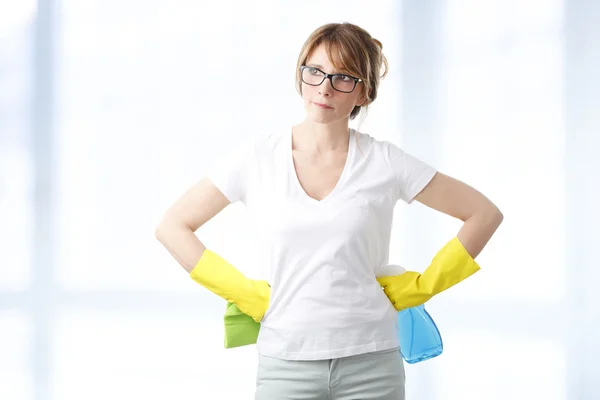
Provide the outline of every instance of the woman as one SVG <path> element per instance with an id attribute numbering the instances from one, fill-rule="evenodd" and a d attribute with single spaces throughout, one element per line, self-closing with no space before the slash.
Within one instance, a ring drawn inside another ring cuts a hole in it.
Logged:
<path id="1" fill-rule="evenodd" d="M 157 230 L 157 237 L 197 282 L 236 305 L 262 325 L 256 346 L 259 352 L 256 399 L 404 399 L 404 372 L 398 341 L 396 304 L 401 302 L 408 286 L 422 290 L 424 295 L 415 299 L 415 304 L 421 304 L 432 295 L 467 277 L 478 269 L 475 259 L 502 221 L 502 214 L 495 205 L 475 189 L 438 171 L 392 144 L 349 128 L 349 122 L 376 99 L 380 80 L 387 72 L 387 62 L 382 53 L 382 44 L 359 26 L 345 23 L 324 25 L 312 33 L 303 46 L 298 60 L 297 87 L 303 99 L 307 118 L 288 130 L 257 136 L 251 143 L 213 167 L 206 177 L 186 193 L 170 208 Z M 462 228 L 435 256 L 431 265 L 422 275 L 415 272 L 376 279 L 378 270 L 387 266 L 394 205 L 399 199 L 409 203 L 415 200 L 431 208 L 464 221 Z M 266 281 L 249 281 L 228 262 L 206 248 L 193 233 L 229 204 L 241 200 L 255 221 L 260 240 Z M 452 283 L 439 276 L 444 269 L 454 271 Z M 435 282 L 427 278 L 437 273 Z"/>

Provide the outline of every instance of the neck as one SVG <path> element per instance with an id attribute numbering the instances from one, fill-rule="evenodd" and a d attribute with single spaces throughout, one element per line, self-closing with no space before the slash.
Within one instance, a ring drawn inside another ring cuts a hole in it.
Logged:
<path id="1" fill-rule="evenodd" d="M 309 120 L 305 120 L 301 123 L 293 128 L 293 142 L 295 150 L 322 153 L 333 151 L 348 151 L 349 133 L 348 118 L 328 124 L 320 124 Z"/>

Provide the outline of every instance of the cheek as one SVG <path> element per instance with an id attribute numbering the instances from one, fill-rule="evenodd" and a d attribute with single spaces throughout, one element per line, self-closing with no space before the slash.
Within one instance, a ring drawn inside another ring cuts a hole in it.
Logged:
<path id="1" fill-rule="evenodd" d="M 311 96 L 314 96 L 318 89 L 318 87 L 312 86 L 302 83 L 302 88 L 301 86 L 302 91 L 302 95 L 305 100 L 307 100 L 311 98 Z"/>
<path id="2" fill-rule="evenodd" d="M 339 102 L 343 105 L 339 108 L 343 108 L 346 113 L 350 114 L 356 104 L 357 101 L 356 96 L 349 96 L 341 102 Z"/>

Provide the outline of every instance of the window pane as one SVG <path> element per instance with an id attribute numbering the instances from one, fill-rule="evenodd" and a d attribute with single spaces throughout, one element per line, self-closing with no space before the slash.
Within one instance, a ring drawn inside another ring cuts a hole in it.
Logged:
<path id="1" fill-rule="evenodd" d="M 0 181 L 0 290 L 23 290 L 29 281 L 32 254 L 33 214 L 33 167 L 30 149 L 30 124 L 32 113 L 32 97 L 31 84 L 33 79 L 32 54 L 32 23 L 35 11 L 35 1 L 28 0 L 3 4 L 0 17 Z"/>
<path id="2" fill-rule="evenodd" d="M 169 204 L 201 176 L 207 164 L 203 152 L 193 148 L 193 138 L 202 132 L 197 122 L 206 116 L 201 112 L 206 90 L 215 90 L 205 85 L 219 84 L 218 79 L 200 79 L 206 69 L 204 53 L 221 59 L 224 46 L 203 47 L 216 42 L 203 40 L 215 26 L 201 3 L 185 2 L 188 13 L 176 11 L 179 7 L 163 2 L 128 2 L 124 9 L 119 1 L 84 3 L 66 0 L 60 26 L 58 49 L 60 85 L 58 106 L 60 222 L 58 233 L 60 244 L 57 267 L 59 281 L 70 288 L 125 288 L 132 290 L 160 287 L 179 291 L 197 289 L 188 285 L 182 270 L 155 239 L 154 228 Z M 230 115 L 215 115 L 222 124 L 208 123 L 211 135 L 222 136 L 219 129 L 228 130 Z M 210 11 L 228 14 L 227 2 L 210 4 L 225 9 Z M 220 40 L 227 42 L 230 32 L 226 30 L 219 34 Z M 209 137 L 202 145 L 212 142 Z"/>
<path id="3" fill-rule="evenodd" d="M 1 223 L 0 230 L 0 290 L 12 291 L 25 290 L 30 280 L 33 251 L 33 236 L 34 232 L 33 215 L 33 181 L 32 164 L 29 152 L 24 143 L 18 143 L 18 140 L 4 140 L 0 137 L 0 142 L 4 142 L 0 148 L 0 219 Z"/>
<path id="4" fill-rule="evenodd" d="M 32 358 L 31 350 L 32 346 L 32 329 L 30 321 L 20 312 L 16 311 L 0 311 L 0 399 L 23 400 L 33 400 L 32 366 L 30 361 Z"/>
<path id="5" fill-rule="evenodd" d="M 523 39 L 527 40 L 533 37 L 543 37 L 558 31 L 563 18 L 563 0 L 531 0 L 527 1 L 513 0 L 486 0 L 485 2 L 476 0 L 445 0 L 443 4 L 442 38 L 451 48 L 446 48 L 445 52 L 450 56 L 463 57 L 469 53 L 469 47 L 476 47 L 482 50 L 492 44 L 497 45 Z"/>
<path id="6" fill-rule="evenodd" d="M 168 398 L 187 399 L 209 398 L 220 399 L 251 399 L 254 391 L 257 358 L 255 345 L 226 351 L 223 347 L 222 318 L 209 319 L 183 313 L 165 315 L 119 312 L 84 311 L 69 313 L 60 313 L 53 336 L 52 350 L 53 398 L 64 400 L 93 399 L 102 400 L 115 397 L 124 398 L 164 399 Z"/>
<path id="7" fill-rule="evenodd" d="M 477 277 L 478 284 L 469 286 L 460 294 L 470 298 L 505 298 L 507 294 L 516 299 L 539 301 L 558 301 L 564 297 L 566 278 L 564 246 L 565 208 L 564 198 L 565 176 L 563 151 L 564 141 L 563 51 L 559 25 L 555 17 L 547 18 L 543 13 L 538 17 L 530 17 L 528 28 L 546 32 L 544 36 L 528 37 L 524 31 L 514 31 L 513 20 L 501 15 L 497 17 L 506 34 L 520 40 L 511 40 L 500 47 L 499 42 L 489 41 L 475 46 L 456 39 L 460 33 L 455 20 L 450 23 L 442 36 L 445 56 L 441 71 L 442 79 L 441 104 L 443 134 L 440 145 L 443 150 L 442 169 L 476 187 L 490 197 L 503 211 L 506 217 L 500 229 L 478 259 L 487 273 Z M 559 1 L 545 6 L 560 15 Z"/>

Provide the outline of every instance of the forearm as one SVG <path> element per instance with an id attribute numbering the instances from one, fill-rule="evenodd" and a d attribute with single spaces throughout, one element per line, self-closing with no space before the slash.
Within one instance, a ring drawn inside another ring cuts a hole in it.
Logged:
<path id="1" fill-rule="evenodd" d="M 165 247 L 175 259 L 188 273 L 192 271 L 198 262 L 206 248 L 189 227 L 172 225 L 163 223 L 157 227 L 155 233 L 156 237 Z"/>
<path id="2" fill-rule="evenodd" d="M 162 243 L 178 262 L 190 275 L 192 279 L 207 289 L 230 302 L 236 304 L 242 312 L 250 316 L 257 322 L 261 320 L 269 304 L 270 288 L 266 282 L 250 280 L 225 260 L 205 247 L 196 236 L 192 230 L 183 226 L 177 227 L 163 223 L 156 230 L 156 237 Z"/>
<path id="3" fill-rule="evenodd" d="M 472 258 L 476 258 L 483 249 L 499 226 L 503 219 L 503 216 L 499 209 L 492 204 L 489 206 L 474 214 L 466 220 L 457 235 L 459 240 Z"/>

